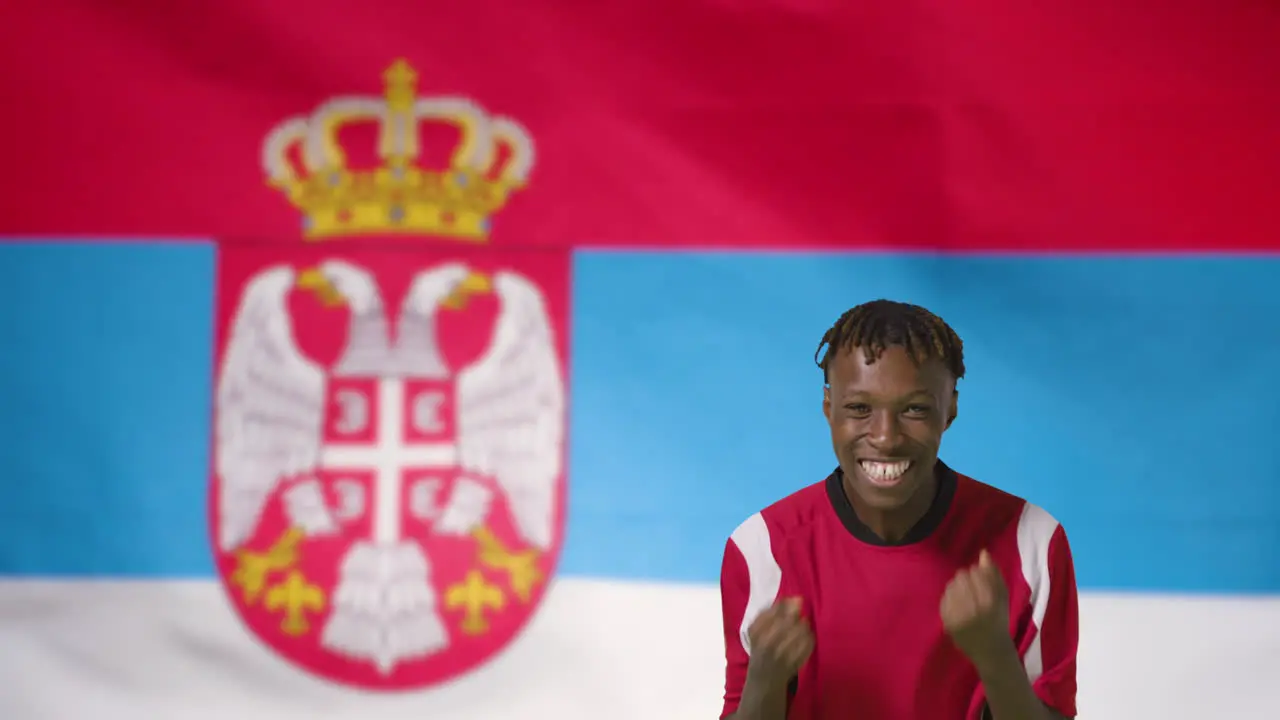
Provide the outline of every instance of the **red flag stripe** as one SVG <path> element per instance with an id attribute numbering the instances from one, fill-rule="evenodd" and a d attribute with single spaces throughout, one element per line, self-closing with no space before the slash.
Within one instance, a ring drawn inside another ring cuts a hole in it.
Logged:
<path id="1" fill-rule="evenodd" d="M 495 217 L 494 242 L 549 245 L 776 248 L 871 248 L 973 250 L 1270 251 L 1280 247 L 1280 98 L 1269 72 L 1280 63 L 1280 6 L 1246 0 L 1113 1 L 904 0 L 849 4 L 812 0 L 765 3 L 656 0 L 640 3 L 503 2 L 421 3 L 400 0 L 361 5 L 323 1 L 168 3 L 45 0 L 12 7 L 0 32 L 0 62 L 13 69 L 2 78 L 7 189 L 0 197 L 0 231 L 10 234 L 297 237 L 298 213 L 264 183 L 259 147 L 270 127 L 338 95 L 379 93 L 381 71 L 400 56 L 417 66 L 422 94 L 461 94 L 528 127 L 539 151 L 530 184 Z"/>

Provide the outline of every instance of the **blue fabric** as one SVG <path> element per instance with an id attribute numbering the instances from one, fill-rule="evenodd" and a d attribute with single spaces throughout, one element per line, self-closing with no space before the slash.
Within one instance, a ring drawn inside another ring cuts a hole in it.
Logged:
<path id="1" fill-rule="evenodd" d="M 924 304 L 948 319 L 965 340 L 969 375 L 961 384 L 960 416 L 944 443 L 944 456 L 956 469 L 1033 500 L 1064 522 L 1075 550 L 1081 587 L 1234 593 L 1280 591 L 1280 451 L 1272 440 L 1280 415 L 1271 387 L 1280 359 L 1280 334 L 1266 331 L 1280 312 L 1280 260 L 1252 258 L 583 253 L 576 256 L 573 306 L 570 511 L 561 572 L 584 576 L 714 582 L 725 537 L 744 517 L 797 488 L 821 479 L 834 464 L 820 410 L 821 378 L 811 360 L 818 338 L 841 311 L 861 301 L 883 296 Z M 214 253 L 210 244 L 40 244 L 0 244 L 7 282 L 0 286 L 0 413 L 7 492 L 0 509 L 0 573 L 14 575 L 211 577 L 207 521 Z"/>

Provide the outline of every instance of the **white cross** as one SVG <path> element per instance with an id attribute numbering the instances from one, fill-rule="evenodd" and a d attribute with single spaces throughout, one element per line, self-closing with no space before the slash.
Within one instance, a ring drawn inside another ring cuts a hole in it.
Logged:
<path id="1" fill-rule="evenodd" d="M 328 443 L 322 448 L 320 462 L 322 468 L 333 470 L 362 470 L 375 468 L 373 514 L 373 540 L 378 543 L 394 543 L 401 539 L 403 472 L 409 468 L 452 467 L 457 463 L 457 447 L 450 443 L 410 443 L 406 438 L 405 389 L 403 379 L 385 378 L 377 381 L 378 405 L 377 433 L 374 443 Z"/>

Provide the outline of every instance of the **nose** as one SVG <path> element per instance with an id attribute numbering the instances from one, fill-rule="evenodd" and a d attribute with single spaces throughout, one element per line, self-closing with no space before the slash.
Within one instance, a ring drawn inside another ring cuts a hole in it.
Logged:
<path id="1" fill-rule="evenodd" d="M 885 451 L 892 451 L 898 447 L 900 436 L 900 427 L 897 414 L 889 410 L 876 410 L 872 414 L 867 438 L 870 444 L 878 450 Z"/>

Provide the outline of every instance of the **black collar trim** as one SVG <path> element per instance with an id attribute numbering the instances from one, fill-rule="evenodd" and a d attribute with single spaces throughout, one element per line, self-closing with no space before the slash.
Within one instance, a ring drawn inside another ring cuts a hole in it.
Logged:
<path id="1" fill-rule="evenodd" d="M 935 466 L 935 474 L 938 480 L 936 495 L 927 512 L 915 526 L 898 543 L 889 543 L 877 535 L 859 519 L 844 489 L 842 470 L 837 467 L 828 477 L 825 482 L 828 496 L 837 515 L 846 529 L 857 539 L 868 544 L 880 546 L 899 546 L 917 543 L 931 535 L 942 523 L 950 507 L 958 485 L 958 475 L 939 459 Z"/>

